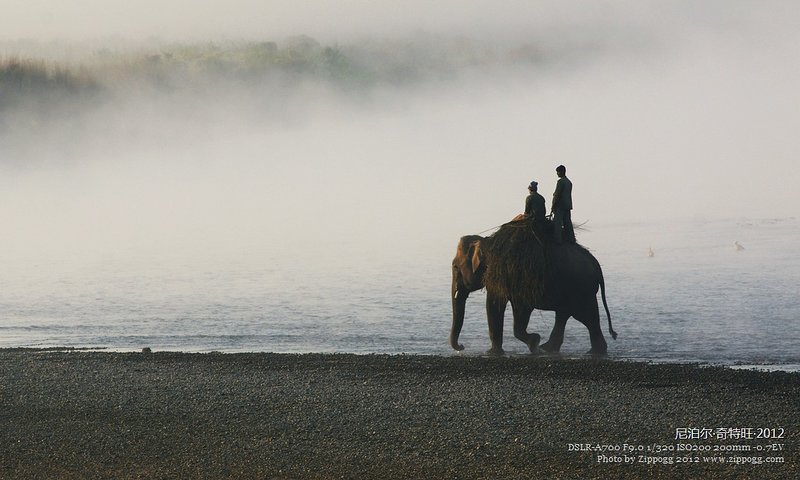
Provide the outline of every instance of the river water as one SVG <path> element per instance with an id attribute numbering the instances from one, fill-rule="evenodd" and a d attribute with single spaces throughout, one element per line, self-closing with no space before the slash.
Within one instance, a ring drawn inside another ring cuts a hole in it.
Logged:
<path id="1" fill-rule="evenodd" d="M 276 254 L 253 257 L 246 252 L 208 259 L 186 254 L 130 251 L 88 260 L 35 257 L 7 261 L 0 275 L 0 347 L 88 347 L 130 352 L 147 346 L 155 350 L 246 352 L 331 352 L 445 355 L 481 355 L 489 346 L 484 309 L 485 292 L 471 295 L 461 339 L 466 348 L 461 354 L 451 350 L 447 342 L 450 325 L 450 264 L 459 235 L 471 232 L 458 232 L 454 237 L 432 242 L 417 251 L 396 251 L 388 255 L 335 257 L 312 251 L 302 262 Z M 618 340 L 611 340 L 604 317 L 601 323 L 608 342 L 610 358 L 668 362 L 690 362 L 800 370 L 800 222 L 797 218 L 708 220 L 701 218 L 669 223 L 592 224 L 577 232 L 580 242 L 592 250 L 604 267 L 609 305 Z M 586 328 L 570 319 L 562 352 L 565 356 L 580 355 L 590 347 Z M 555 314 L 535 311 L 529 329 L 548 337 Z M 510 355 L 526 355 L 527 347 L 512 337 L 510 311 L 506 312 L 505 347 Z"/>

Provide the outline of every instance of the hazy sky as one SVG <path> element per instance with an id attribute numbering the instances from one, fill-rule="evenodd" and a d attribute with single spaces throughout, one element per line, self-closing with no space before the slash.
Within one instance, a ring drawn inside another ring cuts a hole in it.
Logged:
<path id="1" fill-rule="evenodd" d="M 735 29 L 780 24 L 790 29 L 798 11 L 797 1 L 699 0 L 601 0 L 583 1 L 555 0 L 537 1 L 511 0 L 500 2 L 489 0 L 407 0 L 401 1 L 349 0 L 232 0 L 220 1 L 178 0 L 3 0 L 0 21 L 0 37 L 13 38 L 52 39 L 56 38 L 91 39 L 114 36 L 138 39 L 155 36 L 167 39 L 205 39 L 217 37 L 260 38 L 302 33 L 325 38 L 365 34 L 403 34 L 416 30 L 458 32 L 466 34 L 485 33 L 500 35 L 510 32 L 517 33 L 535 28 L 553 26 L 589 27 L 629 25 L 648 28 L 670 25 L 680 28 L 706 28 L 710 26 Z"/>
<path id="2" fill-rule="evenodd" d="M 99 148 L 90 128 L 85 131 L 85 148 L 42 155 L 48 158 L 73 155 L 62 169 L 37 168 L 5 178 L 0 200 L 2 220 L 19 234 L 12 239 L 19 247 L 64 245 L 177 244 L 189 237 L 218 245 L 257 243 L 280 233 L 289 249 L 329 235 L 370 240 L 427 241 L 454 244 L 459 235 L 477 232 L 506 221 L 523 208 L 526 184 L 535 177 L 547 199 L 555 182 L 554 166 L 564 163 L 575 185 L 575 221 L 621 222 L 645 219 L 790 216 L 800 214 L 800 144 L 800 61 L 800 1 L 463 1 L 276 1 L 232 0 L 215 2 L 184 0 L 1 0 L 0 40 L 87 41 L 102 45 L 106 39 L 211 41 L 221 39 L 267 40 L 303 33 L 331 43 L 362 37 L 411 36 L 420 31 L 508 42 L 534 40 L 569 55 L 568 45 L 579 44 L 580 61 L 564 70 L 460 80 L 447 88 L 402 92 L 362 112 L 340 99 L 312 98 L 297 121 L 273 130 L 260 124 L 249 127 L 232 112 L 199 120 L 188 113 L 138 110 L 111 116 L 111 123 L 146 119 L 154 130 L 177 133 L 180 140 L 121 140 L 112 148 Z"/>
<path id="3" fill-rule="evenodd" d="M 138 38 L 154 35 L 168 39 L 193 37 L 202 38 L 225 36 L 274 36 L 303 33 L 317 36 L 405 32 L 416 29 L 469 31 L 475 29 L 499 31 L 566 19 L 577 21 L 588 16 L 614 15 L 619 2 L 584 2 L 580 6 L 566 2 L 543 2 L 509 1 L 498 4 L 489 0 L 399 1 L 343 0 L 279 1 L 241 0 L 219 1 L 168 0 L 141 0 L 134 2 L 115 0 L 4 0 L 0 29 L 6 37 L 26 37 L 46 39 L 62 36 L 82 39 L 115 35 Z M 637 2 L 624 2 L 634 9 Z"/>

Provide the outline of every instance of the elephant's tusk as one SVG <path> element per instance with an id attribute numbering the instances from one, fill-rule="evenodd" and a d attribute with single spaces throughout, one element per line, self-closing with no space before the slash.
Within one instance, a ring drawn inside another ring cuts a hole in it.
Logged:
<path id="1" fill-rule="evenodd" d="M 456 299 L 458 298 L 459 291 L 457 290 L 455 293 L 453 298 Z"/>

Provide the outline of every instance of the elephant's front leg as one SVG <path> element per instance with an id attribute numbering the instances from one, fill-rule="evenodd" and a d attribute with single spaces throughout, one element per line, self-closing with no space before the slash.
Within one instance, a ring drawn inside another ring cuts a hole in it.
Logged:
<path id="1" fill-rule="evenodd" d="M 561 310 L 556 310 L 555 315 L 555 322 L 549 338 L 547 342 L 541 345 L 541 349 L 550 352 L 555 353 L 559 352 L 564 339 L 565 326 L 570 316 L 568 312 Z"/>
<path id="2" fill-rule="evenodd" d="M 525 343 L 532 353 L 537 353 L 540 340 L 540 335 L 533 333 L 528 333 L 527 329 L 532 311 L 532 308 L 518 304 L 512 301 L 512 305 L 514 321 L 514 333 L 515 337 Z"/>
<path id="3" fill-rule="evenodd" d="M 491 348 L 486 353 L 490 355 L 501 355 L 505 352 L 502 347 L 503 341 L 503 337 L 504 315 L 507 304 L 507 300 L 487 294 L 487 300 L 486 304 L 489 333 L 491 344 Z"/>

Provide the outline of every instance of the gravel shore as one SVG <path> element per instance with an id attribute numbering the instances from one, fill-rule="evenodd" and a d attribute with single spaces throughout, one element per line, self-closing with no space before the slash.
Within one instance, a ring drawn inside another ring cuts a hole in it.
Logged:
<path id="1" fill-rule="evenodd" d="M 525 356 L 491 358 L 454 355 L 450 357 L 329 354 L 264 354 L 112 353 L 77 351 L 0 350 L 0 478 L 277 478 L 310 479 L 357 478 L 380 479 L 405 478 L 518 479 L 547 478 L 800 478 L 800 373 L 743 371 L 724 368 Z"/>

